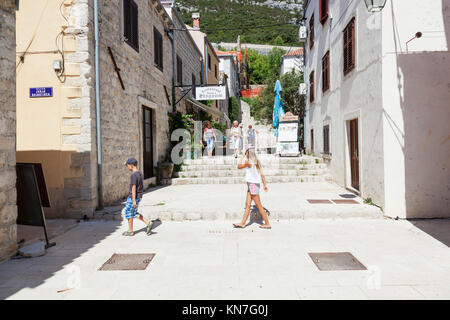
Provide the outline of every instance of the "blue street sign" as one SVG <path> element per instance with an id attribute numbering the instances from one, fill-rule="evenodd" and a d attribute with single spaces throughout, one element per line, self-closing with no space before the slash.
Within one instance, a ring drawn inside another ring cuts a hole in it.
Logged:
<path id="1" fill-rule="evenodd" d="M 41 87 L 39 88 L 30 88 L 30 98 L 49 97 L 53 97 L 53 88 L 51 87 Z"/>

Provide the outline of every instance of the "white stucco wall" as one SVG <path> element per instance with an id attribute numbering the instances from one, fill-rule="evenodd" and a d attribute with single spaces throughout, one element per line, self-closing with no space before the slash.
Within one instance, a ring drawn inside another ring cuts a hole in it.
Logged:
<path id="1" fill-rule="evenodd" d="M 302 58 L 298 56 L 285 56 L 282 61 L 281 70 L 281 75 L 288 73 L 293 70 L 301 71 L 303 63 L 302 62 Z"/>
<path id="2" fill-rule="evenodd" d="M 450 131 L 449 127 L 450 113 L 450 56 L 449 52 L 450 32 L 450 0 L 410 0 L 406 1 L 388 1 L 383 13 L 383 114 L 385 182 L 386 186 L 385 194 L 386 202 L 385 213 L 390 216 L 404 218 L 415 218 L 450 217 Z M 414 37 L 415 32 L 423 32 L 422 38 L 413 40 L 408 46 L 408 53 L 406 42 Z"/>
<path id="3" fill-rule="evenodd" d="M 228 76 L 227 79 L 229 91 L 229 97 L 233 96 L 237 98 L 239 97 L 238 71 L 236 63 L 232 60 L 234 60 L 233 56 L 223 56 L 219 55 L 219 71 L 224 73 Z"/>
<path id="4" fill-rule="evenodd" d="M 310 131 L 314 128 L 314 153 L 319 156 L 323 151 L 323 125 L 330 125 L 330 150 L 331 154 L 330 169 L 336 182 L 341 185 L 347 187 L 351 186 L 350 166 L 347 134 L 348 130 L 347 126 L 348 120 L 359 118 L 359 128 L 360 194 L 365 198 L 371 198 L 377 205 L 384 206 L 383 159 L 383 143 L 381 80 L 381 24 L 371 24 L 372 21 L 381 20 L 381 14 L 369 14 L 363 1 L 339 0 L 330 0 L 329 7 L 331 16 L 323 27 L 319 20 L 319 1 L 312 1 L 306 10 L 307 26 L 313 11 L 315 15 L 315 44 L 311 51 L 308 42 L 306 46 L 306 54 L 305 81 L 309 82 L 310 71 L 315 70 L 315 102 L 310 104 L 308 95 L 305 128 L 306 148 L 310 151 L 311 143 Z M 343 71 L 343 30 L 354 16 L 356 20 L 356 68 L 344 77 Z M 324 94 L 322 90 L 322 57 L 330 49 L 330 89 Z"/>

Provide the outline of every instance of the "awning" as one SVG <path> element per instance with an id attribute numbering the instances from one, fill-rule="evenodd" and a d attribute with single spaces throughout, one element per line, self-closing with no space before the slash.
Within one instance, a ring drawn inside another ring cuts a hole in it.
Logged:
<path id="1" fill-rule="evenodd" d="M 225 119 L 229 121 L 229 118 L 222 112 L 214 108 L 212 108 L 192 98 L 186 98 L 187 102 L 188 101 L 192 104 L 208 113 Z"/>

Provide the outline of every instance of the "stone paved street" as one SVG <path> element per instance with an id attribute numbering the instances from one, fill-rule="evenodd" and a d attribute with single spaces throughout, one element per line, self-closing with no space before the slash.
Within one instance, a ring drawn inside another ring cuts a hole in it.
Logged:
<path id="1" fill-rule="evenodd" d="M 326 218 L 348 218 L 355 217 L 359 218 L 378 219 L 383 217 L 381 210 L 374 206 L 364 204 L 362 199 L 351 194 L 347 190 L 332 183 L 322 182 L 314 183 L 268 183 L 269 192 L 261 192 L 262 205 L 270 212 L 271 220 L 288 220 Z M 145 194 L 140 206 L 142 214 L 154 219 L 159 218 L 173 220 L 219 220 L 240 219 L 243 213 L 246 196 L 246 185 L 242 183 L 237 185 L 221 184 L 213 185 L 186 185 L 157 188 Z M 350 196 L 358 204 L 336 204 L 331 202 L 327 204 L 310 204 L 307 199 L 336 200 L 343 200 Z"/>
<path id="2" fill-rule="evenodd" d="M 56 247 L 50 248 L 45 256 L 39 258 L 11 260 L 0 265 L 0 298 L 15 299 L 251 299 L 450 299 L 450 253 L 449 220 L 439 220 L 412 222 L 390 220 L 342 219 L 337 220 L 323 219 L 318 220 L 274 222 L 272 231 L 260 230 L 256 223 L 244 230 L 234 230 L 229 221 L 164 222 L 155 228 L 154 234 L 148 237 L 143 229 L 132 238 L 125 238 L 120 235 L 125 228 L 125 222 L 113 221 L 80 222 L 78 226 L 55 238 Z M 367 267 L 369 271 L 319 271 L 309 257 L 308 252 L 338 252 L 349 251 Z M 113 253 L 157 253 L 153 260 L 145 271 L 97 271 Z M 57 290 L 72 289 L 61 293 Z"/>

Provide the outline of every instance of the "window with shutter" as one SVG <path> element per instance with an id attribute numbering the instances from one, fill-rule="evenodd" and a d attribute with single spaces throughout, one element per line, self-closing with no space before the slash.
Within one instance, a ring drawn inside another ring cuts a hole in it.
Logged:
<path id="1" fill-rule="evenodd" d="M 123 0 L 123 34 L 125 42 L 138 52 L 139 52 L 139 37 L 138 16 L 138 7 L 134 0 Z"/>
<path id="2" fill-rule="evenodd" d="M 329 125 L 327 125 L 323 127 L 323 131 L 324 147 L 324 153 L 325 155 L 329 155 L 330 153 L 329 142 Z"/>
<path id="3" fill-rule="evenodd" d="M 177 81 L 179 85 L 183 85 L 183 67 L 182 60 L 177 54 Z"/>
<path id="4" fill-rule="evenodd" d="M 194 74 L 192 74 L 192 83 L 191 81 L 192 87 L 192 93 L 194 97 L 196 93 L 195 90 L 196 82 L 196 78 Z"/>
<path id="5" fill-rule="evenodd" d="M 344 73 L 345 75 L 354 69 L 356 64 L 355 57 L 355 49 L 356 45 L 355 38 L 355 18 L 353 18 L 344 30 L 343 35 L 344 50 L 343 54 L 344 58 Z"/>
<path id="6" fill-rule="evenodd" d="M 329 14 L 328 4 L 328 0 L 319 0 L 320 2 L 320 21 L 323 25 L 327 21 Z"/>
<path id="7" fill-rule="evenodd" d="M 310 35 L 309 39 L 310 45 L 310 49 L 312 49 L 314 45 L 315 34 L 314 27 L 314 14 L 313 14 L 310 19 Z"/>
<path id="8" fill-rule="evenodd" d="M 315 89 L 314 76 L 314 72 L 313 70 L 310 74 L 310 92 L 310 102 L 313 102 L 315 98 Z"/>
<path id="9" fill-rule="evenodd" d="M 330 52 L 328 51 L 325 55 L 322 60 L 322 89 L 324 93 L 329 90 L 330 86 Z"/>
<path id="10" fill-rule="evenodd" d="M 154 26 L 154 62 L 157 67 L 162 71 L 163 71 L 163 39 L 161 34 Z"/>

